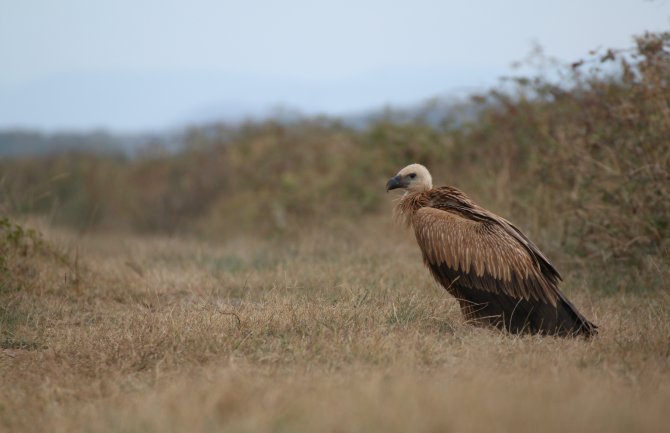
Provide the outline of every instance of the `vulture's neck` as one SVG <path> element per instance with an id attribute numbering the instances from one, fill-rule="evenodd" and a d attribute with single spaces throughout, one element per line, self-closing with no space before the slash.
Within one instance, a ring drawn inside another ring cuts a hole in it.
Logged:
<path id="1" fill-rule="evenodd" d="M 430 204 L 430 200 L 429 195 L 432 190 L 428 190 L 421 192 L 406 192 L 397 202 L 394 209 L 394 214 L 397 220 L 408 226 L 411 224 L 412 217 L 417 210 Z"/>

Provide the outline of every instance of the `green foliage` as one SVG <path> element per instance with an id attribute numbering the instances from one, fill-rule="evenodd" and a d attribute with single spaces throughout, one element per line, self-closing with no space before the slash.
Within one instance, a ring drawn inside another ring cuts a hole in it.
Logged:
<path id="1" fill-rule="evenodd" d="M 8 262 L 16 256 L 20 256 L 24 257 L 30 254 L 34 250 L 35 246 L 39 245 L 43 242 L 38 232 L 33 229 L 27 229 L 20 225 L 13 222 L 7 217 L 0 217 L 0 274 L 7 274 L 9 271 L 8 266 Z"/>
<path id="2" fill-rule="evenodd" d="M 25 290 L 31 290 L 43 271 L 48 270 L 47 273 L 60 272 L 59 278 L 63 276 L 62 271 L 70 274 L 71 283 L 76 283 L 78 274 L 78 264 L 76 260 L 71 260 L 69 256 L 43 239 L 42 234 L 36 230 L 17 223 L 6 217 L 0 217 L 0 305 L 17 294 Z M 6 303 L 3 308 L 8 309 Z"/>
<path id="3" fill-rule="evenodd" d="M 26 312 L 17 307 L 11 294 L 19 284 L 20 274 L 26 273 L 26 263 L 31 257 L 37 248 L 41 248 L 42 242 L 39 233 L 32 229 L 27 229 L 20 225 L 13 222 L 8 217 L 0 217 L 0 348 L 5 349 L 12 348 L 35 348 L 35 343 L 14 338 L 15 329 L 26 319 Z"/>

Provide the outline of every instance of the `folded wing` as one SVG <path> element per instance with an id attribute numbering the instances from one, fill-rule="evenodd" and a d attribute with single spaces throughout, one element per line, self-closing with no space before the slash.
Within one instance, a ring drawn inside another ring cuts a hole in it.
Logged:
<path id="1" fill-rule="evenodd" d="M 435 267 L 445 266 L 452 270 L 460 285 L 483 291 L 503 294 L 525 300 L 535 300 L 556 306 L 558 297 L 555 274 L 544 275 L 539 259 L 503 225 L 494 220 L 473 220 L 454 212 L 427 207 L 417 210 L 412 221 L 416 237 L 427 265 Z"/>
<path id="2" fill-rule="evenodd" d="M 439 209 L 431 207 L 420 208 L 413 215 L 412 224 L 426 264 L 435 278 L 459 300 L 466 319 L 485 322 L 515 332 L 532 332 L 567 336 L 579 334 L 589 336 L 597 333 L 597 327 L 586 319 L 558 289 L 559 274 L 537 247 L 509 222 L 486 211 L 466 203 L 462 209 Z"/>

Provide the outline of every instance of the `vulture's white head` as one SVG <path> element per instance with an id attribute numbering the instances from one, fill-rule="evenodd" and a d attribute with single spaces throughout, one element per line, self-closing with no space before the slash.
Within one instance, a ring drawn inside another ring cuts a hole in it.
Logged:
<path id="1" fill-rule="evenodd" d="M 386 187 L 387 191 L 394 189 L 401 188 L 405 189 L 410 192 L 421 192 L 426 191 L 432 188 L 432 178 L 427 168 L 420 164 L 411 164 L 399 171 L 397 175 L 393 177 L 387 182 Z"/>

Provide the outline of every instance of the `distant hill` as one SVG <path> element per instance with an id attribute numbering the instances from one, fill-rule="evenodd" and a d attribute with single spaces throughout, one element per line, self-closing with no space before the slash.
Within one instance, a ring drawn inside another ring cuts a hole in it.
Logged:
<path id="1" fill-rule="evenodd" d="M 153 146 L 169 151 L 176 151 L 184 145 L 184 134 L 188 127 L 181 130 L 157 133 L 120 134 L 104 131 L 79 132 L 75 131 L 50 133 L 18 129 L 0 131 L 0 157 L 8 158 L 30 156 L 42 156 L 74 152 L 84 152 L 131 157 L 144 150 Z M 333 121 L 352 129 L 361 130 L 380 122 L 404 123 L 415 122 L 433 126 L 458 125 L 474 119 L 482 106 L 465 101 L 449 98 L 435 98 L 417 105 L 403 108 L 389 107 L 343 116 L 323 116 L 319 118 Z M 285 125 L 295 124 L 318 116 L 304 116 L 299 111 L 286 108 L 279 108 L 267 111 L 264 115 L 242 121 L 224 116 L 220 120 L 212 119 L 196 126 L 201 131 L 213 130 L 220 131 L 221 124 L 234 130 L 246 122 L 261 123 L 270 121 Z"/>
<path id="2" fill-rule="evenodd" d="M 102 131 L 86 132 L 69 132 L 47 133 L 25 130 L 7 130 L 0 132 L 0 157 L 8 158 L 17 157 L 44 156 L 74 152 L 89 152 L 108 155 L 131 156 L 141 148 L 148 147 L 153 143 L 159 143 L 163 146 L 172 142 L 167 137 L 154 134 L 120 135 Z"/>

